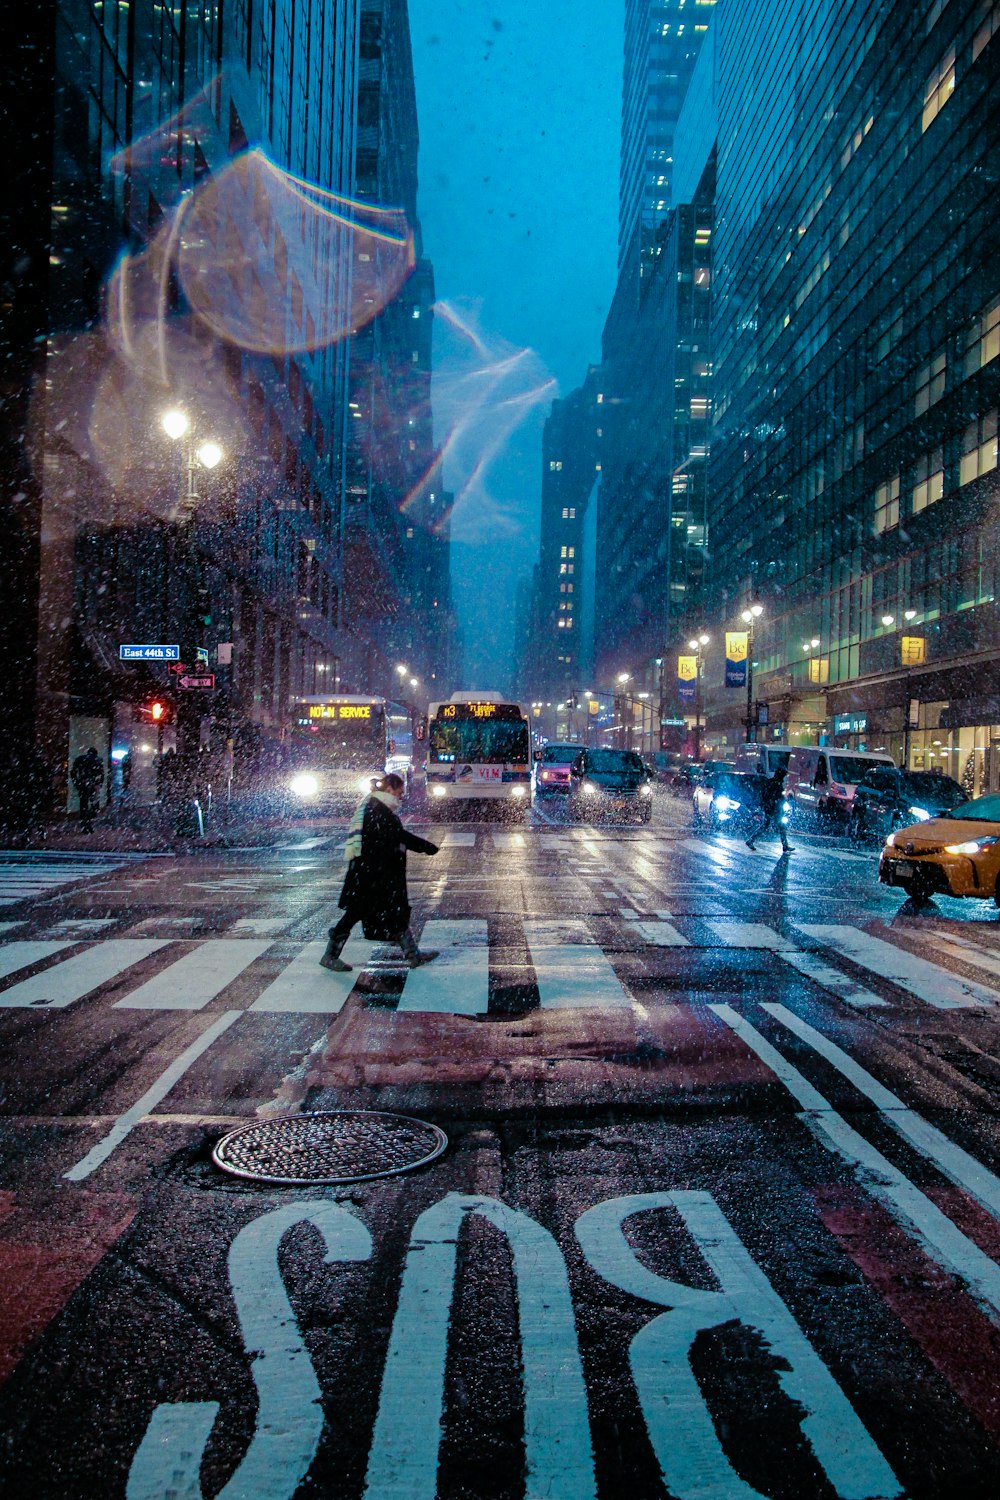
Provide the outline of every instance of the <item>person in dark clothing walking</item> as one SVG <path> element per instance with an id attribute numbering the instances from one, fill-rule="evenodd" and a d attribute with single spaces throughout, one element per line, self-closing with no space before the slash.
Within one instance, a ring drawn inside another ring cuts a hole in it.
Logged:
<path id="1" fill-rule="evenodd" d="M 348 869 L 338 904 L 345 914 L 329 931 L 329 943 L 319 962 L 325 968 L 342 973 L 352 969 L 340 956 L 351 931 L 359 921 L 366 938 L 397 943 L 411 968 L 428 962 L 437 956 L 436 950 L 420 951 L 409 927 L 411 910 L 406 889 L 406 850 L 434 855 L 439 847 L 404 828 L 399 816 L 406 784 L 400 776 L 390 773 L 374 781 L 371 793 L 356 811 L 347 842 Z"/>
<path id="2" fill-rule="evenodd" d="M 93 831 L 93 822 L 100 788 L 104 780 L 104 768 L 100 755 L 92 744 L 88 749 L 74 760 L 71 771 L 71 778 L 79 798 L 81 831 L 88 833 Z"/>
<path id="3" fill-rule="evenodd" d="M 780 839 L 783 854 L 788 854 L 794 851 L 788 843 L 782 816 L 782 806 L 786 769 L 779 766 L 770 777 L 766 778 L 760 790 L 760 808 L 757 814 L 758 826 L 752 828 L 746 842 L 748 848 L 754 851 L 756 840 L 761 834 L 769 831 L 777 833 Z"/>

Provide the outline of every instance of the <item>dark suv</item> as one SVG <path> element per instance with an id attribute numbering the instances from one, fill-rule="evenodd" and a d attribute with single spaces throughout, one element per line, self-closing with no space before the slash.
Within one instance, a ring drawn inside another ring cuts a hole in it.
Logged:
<path id="1" fill-rule="evenodd" d="M 967 795 L 956 781 L 947 776 L 934 773 L 902 770 L 886 766 L 879 766 L 872 769 L 856 787 L 849 825 L 850 836 L 858 840 L 876 836 L 883 838 L 897 829 L 923 822 L 947 812 L 967 799 Z"/>
<path id="2" fill-rule="evenodd" d="M 639 755 L 634 750 L 596 749 L 582 750 L 574 760 L 571 769 L 569 800 L 570 815 L 579 818 L 618 817 L 638 814 L 642 822 L 649 822 L 651 810 L 652 786 L 649 773 Z"/>

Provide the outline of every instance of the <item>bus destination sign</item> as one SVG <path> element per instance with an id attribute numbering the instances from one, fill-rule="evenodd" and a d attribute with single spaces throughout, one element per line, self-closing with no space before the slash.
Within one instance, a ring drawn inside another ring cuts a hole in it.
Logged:
<path id="1" fill-rule="evenodd" d="M 368 704 L 314 704 L 309 706 L 308 714 L 310 720 L 370 720 L 372 716 L 372 705 Z"/>
<path id="2" fill-rule="evenodd" d="M 522 714 L 517 704 L 498 703 L 490 701 L 476 701 L 478 702 L 449 703 L 441 706 L 438 717 L 443 720 L 474 719 L 489 719 L 509 721 L 520 721 Z"/>

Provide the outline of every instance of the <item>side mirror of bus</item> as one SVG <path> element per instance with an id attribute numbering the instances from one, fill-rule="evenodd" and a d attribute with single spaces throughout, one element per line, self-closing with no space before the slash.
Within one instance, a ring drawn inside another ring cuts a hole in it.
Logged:
<path id="1" fill-rule="evenodd" d="M 533 757 L 534 761 L 539 762 L 543 759 L 543 751 L 540 749 L 536 749 L 533 753 Z"/>
<path id="2" fill-rule="evenodd" d="M 584 765 L 583 755 L 578 755 L 573 761 L 571 765 L 571 773 L 578 776 L 583 773 Z"/>

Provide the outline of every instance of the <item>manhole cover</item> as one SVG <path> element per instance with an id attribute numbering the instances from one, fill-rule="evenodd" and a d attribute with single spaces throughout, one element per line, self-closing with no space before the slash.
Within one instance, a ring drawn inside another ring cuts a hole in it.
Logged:
<path id="1" fill-rule="evenodd" d="M 447 1137 L 437 1126 L 412 1117 L 376 1111 L 335 1111 L 286 1117 L 244 1125 L 220 1139 L 212 1153 L 214 1163 L 225 1172 L 247 1179 L 282 1185 L 302 1185 L 358 1182 L 401 1173 L 423 1166 L 438 1157 L 447 1146 Z"/>

